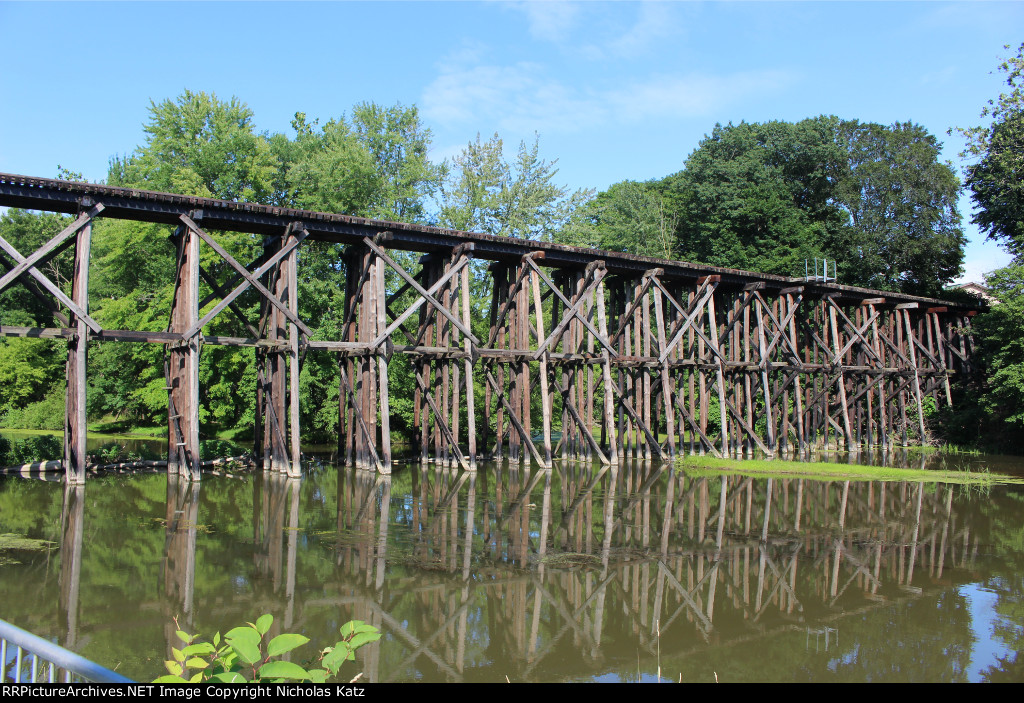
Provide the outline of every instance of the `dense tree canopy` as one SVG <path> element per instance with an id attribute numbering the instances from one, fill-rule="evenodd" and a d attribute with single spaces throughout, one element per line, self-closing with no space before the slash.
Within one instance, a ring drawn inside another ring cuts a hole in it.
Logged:
<path id="1" fill-rule="evenodd" d="M 1022 43 L 1016 56 L 1002 62 L 998 68 L 1005 74 L 1009 91 L 1001 94 L 982 110 L 982 117 L 990 117 L 992 124 L 959 130 L 967 139 L 967 148 L 962 155 L 973 160 L 965 167 L 966 182 L 976 207 L 972 220 L 991 238 L 1005 246 L 1016 257 L 1012 265 L 987 274 L 986 279 L 991 293 L 998 302 L 976 319 L 974 325 L 979 359 L 984 375 L 980 386 L 964 396 L 958 409 L 942 418 L 941 430 L 955 441 L 974 442 L 981 436 L 1006 449 L 1019 452 L 1023 448 L 1021 428 L 1024 424 L 1024 183 L 1024 47 Z"/>
<path id="2" fill-rule="evenodd" d="M 803 270 L 803 260 L 826 255 L 828 243 L 836 239 L 843 220 L 830 202 L 843 153 L 834 140 L 829 120 L 806 120 L 795 124 L 780 122 L 717 125 L 686 161 L 684 170 L 665 179 L 665 193 L 678 209 L 678 247 L 684 258 L 699 262 L 793 276 Z"/>
<path id="3" fill-rule="evenodd" d="M 952 167 L 939 161 L 940 143 L 922 127 L 908 122 L 886 126 L 853 120 L 835 123 L 836 141 L 843 149 L 845 161 L 838 170 L 838 179 L 831 199 L 848 217 L 839 239 L 830 245 L 830 254 L 845 264 L 843 281 L 875 288 L 934 295 L 959 275 L 966 243 L 956 202 L 960 185 Z"/>
<path id="4" fill-rule="evenodd" d="M 679 258 L 676 234 L 678 215 L 671 211 L 665 197 L 654 184 L 628 181 L 613 184 L 607 191 L 602 192 L 580 209 L 564 229 L 560 241 L 577 246 L 590 246 L 613 251 L 621 251 L 667 259 Z"/>
<path id="5" fill-rule="evenodd" d="M 992 124 L 960 130 L 968 141 L 965 155 L 979 159 L 966 168 L 966 184 L 978 209 L 971 219 L 990 237 L 1002 243 L 1019 259 L 1024 258 L 1024 44 L 1020 45 L 1016 57 L 1009 58 L 1000 64 L 999 69 L 1006 74 L 1006 83 L 1010 89 L 988 104 L 982 111 L 982 117 L 991 117 Z"/>
<path id="6" fill-rule="evenodd" d="M 958 182 L 950 167 L 938 161 L 939 143 L 921 127 L 910 123 L 888 126 L 821 116 L 794 124 L 781 122 L 718 127 L 687 160 L 685 170 L 667 179 L 667 188 L 681 205 L 679 236 L 682 249 L 700 261 L 788 275 L 801 275 L 806 259 L 825 257 L 837 262 L 842 283 L 917 293 L 936 293 L 959 273 L 964 242 L 956 206 Z"/>
<path id="7" fill-rule="evenodd" d="M 146 143 L 129 156 L 112 160 L 108 181 L 111 185 L 139 186 L 144 185 L 150 189 L 231 200 L 262 202 L 272 193 L 277 162 L 266 139 L 253 131 L 252 110 L 235 98 L 225 102 L 203 92 L 195 93 L 186 90 L 178 99 L 150 104 L 150 121 L 145 125 Z"/>
<path id="8" fill-rule="evenodd" d="M 690 156 L 681 172 L 643 184 L 625 180 L 600 194 L 565 233 L 565 241 L 663 256 L 676 256 L 695 262 L 786 275 L 803 275 L 805 261 L 822 257 L 838 263 L 842 283 L 914 293 L 936 294 L 960 272 L 964 242 L 956 200 L 959 184 L 952 169 L 938 160 L 940 143 L 922 127 L 907 122 L 887 126 L 820 116 L 795 123 L 777 122 L 717 125 Z"/>

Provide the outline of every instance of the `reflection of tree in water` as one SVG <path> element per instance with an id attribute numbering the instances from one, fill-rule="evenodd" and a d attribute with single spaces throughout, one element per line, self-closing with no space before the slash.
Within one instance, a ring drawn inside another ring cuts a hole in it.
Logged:
<path id="1" fill-rule="evenodd" d="M 981 503 L 981 513 L 986 520 L 990 521 L 989 530 L 994 566 L 992 573 L 984 582 L 984 588 L 996 594 L 999 601 L 995 608 L 999 618 L 994 624 L 993 634 L 1011 653 L 998 658 L 998 663 L 981 672 L 984 679 L 994 682 L 1024 682 L 1024 532 L 1019 525 L 1019 517 L 1024 511 L 1024 494 L 1018 491 L 1012 491 Z"/>

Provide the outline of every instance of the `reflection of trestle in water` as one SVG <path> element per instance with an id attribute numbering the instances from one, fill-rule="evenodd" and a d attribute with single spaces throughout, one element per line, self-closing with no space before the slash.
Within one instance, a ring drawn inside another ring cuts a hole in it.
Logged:
<path id="1" fill-rule="evenodd" d="M 951 510 L 954 487 L 903 483 L 693 478 L 666 467 L 606 468 L 593 474 L 582 471 L 523 471 L 514 464 L 474 476 L 438 468 L 414 473 L 414 500 L 408 512 L 395 516 L 411 529 L 410 553 L 388 554 L 389 560 L 411 568 L 399 576 L 393 567 L 385 586 L 369 572 L 379 574 L 379 561 L 348 559 L 351 570 L 367 569 L 366 584 L 376 587 L 358 600 L 407 651 L 402 660 L 386 672 L 392 679 L 426 658 L 452 681 L 464 678 L 469 649 L 486 639 L 486 650 L 472 657 L 504 662 L 521 677 L 533 676 L 548 655 L 563 656 L 567 645 L 592 664 L 602 660 L 609 637 L 636 642 L 650 654 L 682 646 L 688 631 L 713 644 L 760 637 L 771 631 L 826 627 L 851 609 L 862 610 L 920 596 L 931 583 L 951 580 L 950 567 L 969 567 L 977 548 L 968 525 Z M 345 546 L 344 553 L 380 556 L 381 536 L 366 532 L 365 544 Z M 416 624 L 389 614 L 396 611 L 418 613 Z"/>
<path id="2" fill-rule="evenodd" d="M 954 487 L 926 484 L 689 476 L 668 466 L 636 465 L 532 471 L 515 462 L 468 473 L 438 466 L 412 469 L 410 493 L 393 502 L 391 477 L 364 470 L 338 469 L 336 529 L 311 535 L 300 523 L 300 481 L 266 474 L 254 486 L 254 575 L 272 585 L 272 601 L 256 592 L 244 615 L 283 608 L 282 631 L 300 631 L 325 618 L 359 618 L 384 630 L 385 639 L 360 653 L 365 681 L 394 680 L 422 670 L 449 680 L 517 678 L 542 680 L 548 667 L 574 660 L 583 673 L 640 648 L 648 655 L 674 656 L 716 645 L 762 640 L 773 633 L 826 631 L 850 614 L 908 601 L 961 582 L 979 547 L 968 520 L 954 509 Z M 168 485 L 166 591 L 190 613 L 193 598 L 199 484 Z M 308 585 L 296 573 L 300 542 L 329 547 L 334 559 L 334 581 Z"/>

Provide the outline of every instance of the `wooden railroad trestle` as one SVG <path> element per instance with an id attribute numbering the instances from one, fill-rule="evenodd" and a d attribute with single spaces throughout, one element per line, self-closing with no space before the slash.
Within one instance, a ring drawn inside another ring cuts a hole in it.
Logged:
<path id="1" fill-rule="evenodd" d="M 51 306 L 59 328 L 0 327 L 3 335 L 68 339 L 65 466 L 70 483 L 85 481 L 86 351 L 90 339 L 166 344 L 169 471 L 199 479 L 199 357 L 205 344 L 256 347 L 256 451 L 266 469 L 299 475 L 299 370 L 308 352 L 335 354 L 338 360 L 340 450 L 346 463 L 389 473 L 393 462 L 388 369 L 398 355 L 408 356 L 415 380 L 413 404 L 418 456 L 473 469 L 484 455 L 550 466 L 554 460 L 580 459 L 610 464 L 627 458 L 664 459 L 686 452 L 726 454 L 804 450 L 825 444 L 846 448 L 892 446 L 926 439 L 925 403 L 952 404 L 951 381 L 972 369 L 971 307 L 913 296 L 580 248 L 305 211 L 0 174 L 0 205 L 73 213 L 77 219 L 29 256 L 0 237 L 0 291 L 18 280 Z M 171 224 L 177 254 L 175 294 L 166 331 L 106 330 L 88 314 L 88 268 L 92 222 L 102 216 Z M 298 272 L 302 245 L 317 240 L 345 244 L 346 287 L 343 320 L 333 340 L 318 340 L 299 315 Z M 219 243 L 214 230 L 264 235 L 263 254 L 246 267 Z M 73 246 L 75 270 L 69 295 L 42 273 L 40 265 Z M 226 309 L 241 322 L 249 337 L 204 335 L 203 329 Z M 226 284 L 200 265 L 200 247 L 209 247 L 235 275 Z M 234 300 L 251 288 L 261 296 L 260 320 L 248 320 Z M 421 252 L 417 268 L 395 251 Z"/>

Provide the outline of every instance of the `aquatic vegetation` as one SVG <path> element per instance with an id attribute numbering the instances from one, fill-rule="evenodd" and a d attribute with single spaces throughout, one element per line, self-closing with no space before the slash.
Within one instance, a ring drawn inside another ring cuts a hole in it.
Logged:
<path id="1" fill-rule="evenodd" d="M 953 470 L 941 469 L 937 470 L 915 469 L 822 462 L 803 462 L 774 459 L 743 460 L 690 455 L 677 460 L 677 466 L 689 475 L 710 475 L 733 474 L 755 477 L 796 477 L 827 480 L 874 481 L 915 481 L 984 486 L 999 483 L 1024 484 L 1024 478 L 992 473 L 986 469 L 980 470 L 970 470 L 963 468 Z"/>
<path id="2" fill-rule="evenodd" d="M 18 564 L 22 562 L 11 552 L 45 552 L 56 548 L 56 543 L 46 540 L 29 538 L 23 535 L 11 533 L 0 534 L 0 566 Z"/>

